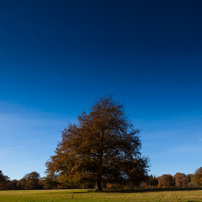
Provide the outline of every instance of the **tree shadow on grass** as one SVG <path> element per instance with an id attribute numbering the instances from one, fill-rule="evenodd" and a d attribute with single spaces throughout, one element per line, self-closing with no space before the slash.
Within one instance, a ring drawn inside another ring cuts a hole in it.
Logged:
<path id="1" fill-rule="evenodd" d="M 66 192 L 61 192 L 61 194 L 72 194 L 73 191 L 73 194 L 77 194 L 77 193 L 81 194 L 92 193 L 134 193 L 151 192 L 155 192 L 172 191 L 187 191 L 202 190 L 202 188 L 148 188 L 146 189 L 136 188 L 134 189 L 103 189 L 103 191 L 95 191 L 94 189 L 82 190 L 77 189 L 77 190 L 72 189 L 72 190 L 70 189 Z M 52 192 L 54 193 L 49 193 L 52 194 L 58 194 L 58 192 Z M 188 201 L 191 202 L 196 202 L 194 201 Z"/>
<path id="2" fill-rule="evenodd" d="M 136 189 L 103 189 L 103 191 L 101 192 L 111 193 L 109 192 L 114 193 L 133 193 L 148 192 L 156 192 L 171 191 L 189 191 L 198 190 L 202 190 L 202 188 L 152 188 L 142 189 L 138 188 Z M 94 192 L 93 190 L 89 190 L 88 192 Z"/>

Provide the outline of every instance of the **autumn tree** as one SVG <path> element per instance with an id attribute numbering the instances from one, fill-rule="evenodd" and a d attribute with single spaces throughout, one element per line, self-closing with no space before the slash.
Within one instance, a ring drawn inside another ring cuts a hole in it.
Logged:
<path id="1" fill-rule="evenodd" d="M 173 176 L 169 174 L 164 174 L 159 178 L 159 182 L 164 188 L 173 186 Z"/>
<path id="2" fill-rule="evenodd" d="M 58 184 L 54 177 L 54 176 L 50 177 L 44 177 L 40 179 L 40 183 L 42 184 L 44 189 L 54 189 L 58 188 Z"/>
<path id="3" fill-rule="evenodd" d="M 20 179 L 17 183 L 17 189 L 18 189 L 22 190 L 26 188 L 26 180 L 27 179 L 24 178 Z"/>
<path id="4" fill-rule="evenodd" d="M 190 178 L 183 173 L 179 173 L 179 172 L 174 175 L 175 186 L 178 187 L 182 187 L 180 188 L 184 187 L 188 187 L 189 179 Z"/>
<path id="5" fill-rule="evenodd" d="M 95 182 L 97 190 L 102 190 L 101 183 L 104 182 L 112 182 L 125 183 L 132 182 L 135 184 L 139 184 L 141 180 L 144 180 L 147 174 L 148 160 L 146 157 L 142 157 L 140 152 L 141 144 L 138 134 L 139 134 L 139 130 L 135 129 L 133 125 L 127 117 L 124 111 L 123 105 L 116 102 L 110 97 L 104 97 L 94 103 L 90 108 L 88 113 L 84 112 L 78 116 L 78 124 L 69 124 L 68 127 L 63 130 L 61 142 L 57 146 L 55 153 L 46 164 L 47 168 L 46 173 L 50 176 L 56 174 L 63 177 L 68 182 Z"/>
<path id="6" fill-rule="evenodd" d="M 201 167 L 195 171 L 194 176 L 195 181 L 195 185 L 198 187 L 202 186 L 202 167 Z"/>
<path id="7" fill-rule="evenodd" d="M 195 178 L 193 174 L 188 174 L 187 176 L 189 180 L 188 187 L 195 187 Z"/>
<path id="8" fill-rule="evenodd" d="M 0 169 L 0 190 L 3 190 L 8 189 L 9 177 L 3 174 L 3 173 Z"/>
<path id="9" fill-rule="evenodd" d="M 9 181 L 8 185 L 8 189 L 11 190 L 16 190 L 17 188 L 17 186 L 18 180 L 14 179 L 16 180 Z"/>
<path id="10" fill-rule="evenodd" d="M 159 182 L 158 183 L 158 178 L 154 177 L 156 176 L 152 176 L 148 178 L 150 179 L 147 181 L 148 187 L 157 187 Z"/>
<path id="11" fill-rule="evenodd" d="M 40 183 L 40 174 L 34 171 L 34 172 L 29 173 L 25 175 L 22 179 L 18 181 L 17 186 L 18 189 L 38 189 L 42 188 L 42 185 Z"/>

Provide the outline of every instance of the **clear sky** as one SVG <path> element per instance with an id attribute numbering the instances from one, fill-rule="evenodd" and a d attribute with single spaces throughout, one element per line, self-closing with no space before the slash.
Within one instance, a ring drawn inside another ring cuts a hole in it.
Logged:
<path id="1" fill-rule="evenodd" d="M 65 0 L 0 0 L 0 7 L 0 165 L 0 170 L 12 179 L 19 179 L 29 172 L 36 171 L 44 177 L 45 163 L 54 152 L 57 144 L 61 137 L 61 132 L 68 122 L 76 122 L 77 116 L 84 110 L 88 110 L 89 106 L 97 98 L 112 94 L 115 99 L 125 104 L 125 111 L 134 122 L 136 127 L 141 129 L 142 154 L 150 157 L 151 169 L 150 173 L 158 176 L 169 173 L 173 175 L 177 172 L 192 173 L 202 165 L 202 22 L 202 0 L 196 0 L 95 0 L 79 0 L 75 1 Z"/>

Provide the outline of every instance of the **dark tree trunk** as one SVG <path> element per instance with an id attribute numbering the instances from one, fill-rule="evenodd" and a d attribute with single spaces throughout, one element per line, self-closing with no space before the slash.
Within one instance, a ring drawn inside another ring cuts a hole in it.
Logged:
<path id="1" fill-rule="evenodd" d="M 102 181 L 98 180 L 96 181 L 95 190 L 98 191 L 102 191 L 101 182 Z"/>

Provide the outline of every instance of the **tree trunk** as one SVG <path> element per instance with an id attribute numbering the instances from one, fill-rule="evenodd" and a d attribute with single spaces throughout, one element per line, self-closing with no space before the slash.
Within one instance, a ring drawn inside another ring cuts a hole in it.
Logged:
<path id="1" fill-rule="evenodd" d="M 102 191 L 101 182 L 102 181 L 98 180 L 97 179 L 95 187 L 95 191 Z"/>

